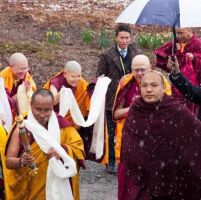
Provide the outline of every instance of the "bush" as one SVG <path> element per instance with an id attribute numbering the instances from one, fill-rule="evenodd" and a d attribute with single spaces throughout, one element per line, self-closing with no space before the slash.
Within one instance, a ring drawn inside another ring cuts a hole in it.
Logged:
<path id="1" fill-rule="evenodd" d="M 111 33 L 105 30 L 101 30 L 101 32 L 99 34 L 99 40 L 98 41 L 100 49 L 103 49 L 108 47 L 111 46 L 112 42 L 111 35 Z"/>
<path id="2" fill-rule="evenodd" d="M 56 45 L 60 42 L 62 35 L 62 33 L 58 31 L 47 31 L 46 35 L 47 39 L 47 43 L 51 45 Z"/>
<path id="3" fill-rule="evenodd" d="M 82 40 L 83 42 L 88 44 L 92 42 L 94 37 L 94 33 L 95 34 L 91 29 L 86 29 L 82 31 L 81 34 Z"/>
<path id="4" fill-rule="evenodd" d="M 152 50 L 157 48 L 164 44 L 166 42 L 170 40 L 171 40 L 171 33 L 161 34 L 157 34 L 153 35 L 149 33 L 140 33 L 137 37 L 136 41 L 139 46 L 143 48 Z"/>

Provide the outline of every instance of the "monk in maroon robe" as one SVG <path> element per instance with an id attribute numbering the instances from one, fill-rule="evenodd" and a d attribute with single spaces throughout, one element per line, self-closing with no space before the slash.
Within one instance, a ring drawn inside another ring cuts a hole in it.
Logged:
<path id="1" fill-rule="evenodd" d="M 164 85 L 162 77 L 157 73 L 152 71 L 146 73 L 142 79 L 141 86 L 141 97 L 135 101 L 135 103 L 131 105 L 123 130 L 121 158 L 125 168 L 125 183 L 121 190 L 123 194 L 121 200 L 201 200 L 201 144 L 201 124 L 187 108 L 180 104 L 176 100 L 169 96 L 164 95 Z"/>
<path id="2" fill-rule="evenodd" d="M 191 84 L 196 85 L 200 85 L 201 83 L 201 40 L 193 34 L 192 30 L 188 28 L 178 28 L 177 30 L 176 28 L 177 36 L 177 42 L 175 56 L 177 56 L 179 62 L 180 70 L 184 75 L 190 82 Z M 172 42 L 169 42 L 156 50 L 155 52 L 157 61 L 156 60 L 156 65 L 164 70 L 168 72 L 170 72 L 168 68 L 167 67 L 168 56 L 171 56 L 172 52 Z M 172 88 L 173 96 L 175 97 L 188 107 L 192 112 L 196 113 L 197 111 L 197 106 L 188 100 L 184 98 L 182 94 L 173 86 Z"/>

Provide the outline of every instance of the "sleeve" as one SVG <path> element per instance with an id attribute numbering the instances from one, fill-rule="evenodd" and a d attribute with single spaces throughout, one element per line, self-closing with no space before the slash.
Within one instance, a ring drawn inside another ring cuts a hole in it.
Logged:
<path id="1" fill-rule="evenodd" d="M 187 98 L 193 102 L 197 104 L 201 104 L 201 88 L 198 86 L 194 86 L 183 76 L 184 75 L 180 73 L 176 75 L 176 78 L 171 74 L 169 78 L 170 78 L 170 80 L 179 91 Z"/>
<path id="2" fill-rule="evenodd" d="M 85 155 L 84 148 L 83 140 L 81 138 L 79 134 L 74 127 L 70 126 L 72 127 L 67 127 L 63 129 L 62 128 L 61 139 L 61 144 L 68 153 L 78 164 L 85 159 Z"/>
<path id="3" fill-rule="evenodd" d="M 104 74 L 105 74 L 106 77 L 108 73 L 108 61 L 107 63 L 106 55 L 102 54 L 101 53 L 100 59 L 98 64 L 98 68 L 96 73 L 96 77 L 98 77 Z"/>

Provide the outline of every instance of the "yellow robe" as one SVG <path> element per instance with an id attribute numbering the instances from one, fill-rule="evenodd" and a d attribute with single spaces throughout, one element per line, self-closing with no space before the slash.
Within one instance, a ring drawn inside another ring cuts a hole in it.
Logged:
<path id="1" fill-rule="evenodd" d="M 36 175 L 31 176 L 30 171 L 31 171 L 29 167 L 24 167 L 14 170 L 8 170 L 9 172 L 7 175 L 6 179 L 8 182 L 9 191 L 8 192 L 9 196 L 9 200 L 45 200 L 45 191 L 46 177 L 48 162 L 48 158 L 46 154 L 40 149 L 35 141 L 31 146 L 31 153 L 35 160 L 36 165 L 38 169 Z M 76 159 L 84 160 L 84 148 L 82 140 L 77 132 L 74 127 L 67 127 L 61 129 L 61 144 L 66 146 L 69 154 L 76 162 Z M 79 168 L 78 170 L 78 174 L 71 178 L 72 188 L 74 200 L 79 200 Z M 9 139 L 8 142 L 9 144 Z"/>
<path id="2" fill-rule="evenodd" d="M 122 138 L 122 131 L 125 120 L 125 118 L 121 118 L 116 121 L 116 125 L 115 129 L 116 139 L 115 152 L 116 162 L 119 163 L 120 161 L 121 144 Z M 123 77 L 122 78 L 119 83 L 116 93 L 114 104 L 115 106 L 116 99 L 119 93 L 130 81 L 134 78 L 132 73 L 131 73 L 129 74 L 128 74 Z M 165 93 L 168 95 L 172 95 L 171 88 L 170 84 L 167 79 L 163 76 L 164 80 L 165 88 Z M 113 107 L 113 109 L 113 114 L 115 111 Z"/>
<path id="3" fill-rule="evenodd" d="M 10 66 L 7 67 L 1 71 L 0 72 L 0 78 L 1 76 L 4 80 L 4 82 L 5 88 L 9 90 L 9 92 L 11 92 L 13 88 L 14 84 L 14 79 L 12 71 Z M 26 80 L 30 81 L 32 90 L 35 91 L 36 89 L 36 85 L 32 77 L 29 73 L 28 71 L 26 74 L 25 80 Z"/>
<path id="4" fill-rule="evenodd" d="M 2 164 L 3 171 L 4 181 L 4 185 L 6 197 L 6 200 L 9 200 L 8 191 L 8 184 L 6 180 L 7 175 L 8 171 L 5 165 L 5 156 L 4 151 L 6 143 L 6 141 L 7 137 L 6 132 L 2 125 L 0 125 L 0 153 L 1 161 L 0 161 Z"/>

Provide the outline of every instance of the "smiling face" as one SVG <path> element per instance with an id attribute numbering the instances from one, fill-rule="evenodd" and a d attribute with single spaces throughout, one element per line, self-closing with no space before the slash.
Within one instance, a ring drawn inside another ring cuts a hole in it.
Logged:
<path id="1" fill-rule="evenodd" d="M 70 72 L 71 71 L 64 71 L 64 76 L 68 84 L 73 87 L 76 87 L 81 77 L 81 70 L 79 71 L 72 72 L 74 71 Z"/>
<path id="2" fill-rule="evenodd" d="M 164 86 L 163 77 L 159 74 L 157 72 L 151 71 L 145 74 L 141 81 L 141 96 L 145 102 L 150 104 L 155 103 L 162 100 L 164 93 Z"/>

